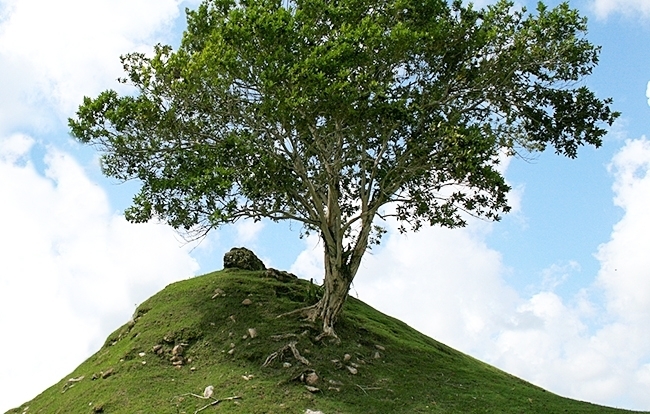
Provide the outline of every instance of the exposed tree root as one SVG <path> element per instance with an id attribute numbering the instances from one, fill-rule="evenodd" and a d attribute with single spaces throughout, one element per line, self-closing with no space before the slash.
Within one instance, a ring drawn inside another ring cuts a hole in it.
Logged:
<path id="1" fill-rule="evenodd" d="M 266 367 L 279 357 L 281 357 L 285 351 L 290 350 L 296 360 L 300 361 L 303 365 L 310 365 L 310 363 L 307 359 L 300 355 L 299 351 L 296 347 L 297 342 L 293 341 L 282 347 L 268 356 L 265 361 L 262 367 Z"/>
<path id="2" fill-rule="evenodd" d="M 317 304 L 301 308 L 288 312 L 279 315 L 275 318 L 282 318 L 288 316 L 292 316 L 297 314 L 301 316 L 305 317 L 312 322 L 316 320 L 317 316 Z"/>
<path id="3" fill-rule="evenodd" d="M 275 318 L 279 318 L 296 315 L 300 315 L 310 322 L 314 322 L 319 319 L 320 312 L 319 303 L 287 312 L 279 315 Z M 329 326 L 324 323 L 323 324 L 322 332 L 314 340 L 319 341 L 327 337 L 332 338 L 336 343 L 340 343 L 340 340 L 338 336 L 335 332 L 332 326 Z M 286 335 L 292 335 L 291 333 Z"/>

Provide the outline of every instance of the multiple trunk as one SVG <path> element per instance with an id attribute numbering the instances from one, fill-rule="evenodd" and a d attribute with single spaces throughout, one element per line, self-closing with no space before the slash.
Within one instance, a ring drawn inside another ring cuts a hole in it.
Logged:
<path id="1" fill-rule="evenodd" d="M 355 237 L 349 238 L 351 243 L 344 246 L 345 230 L 342 225 L 341 214 L 338 204 L 338 192 L 330 189 L 328 206 L 326 219 L 324 224 L 321 228 L 321 238 L 324 244 L 324 291 L 323 296 L 313 309 L 310 316 L 312 320 L 320 319 L 323 323 L 322 330 L 322 336 L 336 337 L 334 326 L 347 298 L 350 287 L 359 267 L 363 256 L 368 246 L 368 242 L 374 216 L 374 211 L 370 211 L 364 206 L 362 210 L 359 222 L 360 227 L 355 233 Z"/>

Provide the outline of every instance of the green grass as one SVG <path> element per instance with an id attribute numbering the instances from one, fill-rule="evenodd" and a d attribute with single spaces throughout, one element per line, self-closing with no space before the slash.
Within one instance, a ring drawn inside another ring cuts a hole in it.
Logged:
<path id="1" fill-rule="evenodd" d="M 263 272 L 230 270 L 217 272 L 172 284 L 146 301 L 138 308 L 135 319 L 111 334 L 102 348 L 65 378 L 35 398 L 7 413 L 193 413 L 210 402 L 186 394 L 201 394 L 207 385 L 214 385 L 216 398 L 239 397 L 207 408 L 200 413 L 304 413 L 306 409 L 319 410 L 326 414 L 413 413 L 621 413 L 626 411 L 594 405 L 557 396 L 448 347 L 377 311 L 355 298 L 349 299 L 336 329 L 342 342 L 314 341 L 320 330 L 296 316 L 276 317 L 314 301 L 314 288 L 306 281 L 283 282 L 263 277 Z M 288 352 L 266 367 L 262 367 L 266 357 L 292 340 L 297 342 L 299 353 L 310 361 L 309 367 L 301 364 Z M 320 379 L 316 385 L 321 391 L 312 394 L 297 378 L 307 369 L 315 370 Z M 187 363 L 178 369 L 170 360 L 173 347 L 181 343 L 187 344 L 185 351 Z M 347 365 L 356 364 L 358 373 L 354 375 L 342 364 L 346 353 L 350 355 Z M 288 339 L 274 340 L 273 335 L 296 334 Z M 251 339 L 248 334 L 248 328 L 255 328 L 259 336 Z M 162 355 L 152 351 L 155 345 L 162 345 Z M 216 289 L 221 289 L 225 295 L 212 298 Z M 241 302 L 248 297 L 253 303 L 245 307 Z M 68 379 L 82 376 L 83 380 L 72 382 Z M 100 373 L 114 371 L 104 379 Z"/>

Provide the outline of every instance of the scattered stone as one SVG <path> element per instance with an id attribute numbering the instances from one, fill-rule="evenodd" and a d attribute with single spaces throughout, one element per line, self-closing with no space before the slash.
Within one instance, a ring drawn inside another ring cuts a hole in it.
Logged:
<path id="1" fill-rule="evenodd" d="M 355 367 L 350 366 L 346 366 L 346 368 L 351 374 L 355 375 L 359 372 L 358 371 Z"/>
<path id="2" fill-rule="evenodd" d="M 320 392 L 320 390 L 319 388 L 307 385 L 305 387 L 309 392 L 314 393 Z"/>
<path id="3" fill-rule="evenodd" d="M 251 305 L 253 302 L 248 298 L 247 298 L 242 301 L 242 305 L 247 306 Z"/>
<path id="4" fill-rule="evenodd" d="M 246 270 L 259 271 L 267 269 L 264 264 L 251 250 L 242 247 L 240 248 L 233 248 L 224 255 L 223 262 L 224 268 L 236 268 Z"/>
<path id="5" fill-rule="evenodd" d="M 142 361 L 142 363 L 141 361 L 142 365 L 146 365 L 146 361 Z"/>
<path id="6" fill-rule="evenodd" d="M 179 355 L 175 355 L 171 357 L 170 360 L 174 366 L 180 366 L 184 365 L 185 362 L 183 357 Z"/>
<path id="7" fill-rule="evenodd" d="M 82 376 L 75 378 L 71 378 L 67 381 L 70 383 L 75 383 L 80 381 L 84 379 L 86 377 L 82 375 Z"/>
<path id="8" fill-rule="evenodd" d="M 384 347 L 381 345 L 377 345 L 379 344 L 375 345 L 376 348 L 381 351 L 385 351 L 385 347 Z"/>
<path id="9" fill-rule="evenodd" d="M 343 360 L 344 362 L 348 362 L 351 358 L 351 355 L 349 354 L 345 354 Z"/>
<path id="10" fill-rule="evenodd" d="M 284 362 L 283 365 L 284 368 L 289 368 L 293 365 L 292 364 L 288 362 Z"/>
<path id="11" fill-rule="evenodd" d="M 254 378 L 254 375 L 250 374 L 251 375 L 243 375 L 242 378 L 247 381 L 252 380 L 250 379 Z"/>
<path id="12" fill-rule="evenodd" d="M 211 299 L 214 299 L 218 297 L 225 297 L 226 295 L 224 291 L 222 289 L 218 288 L 214 291 L 212 298 L 211 296 Z"/>
<path id="13" fill-rule="evenodd" d="M 234 315 L 230 315 L 229 318 L 233 323 L 236 323 L 236 319 Z"/>
<path id="14" fill-rule="evenodd" d="M 211 384 L 204 389 L 203 395 L 205 399 L 211 398 L 214 393 L 214 388 Z"/>
<path id="15" fill-rule="evenodd" d="M 307 385 L 313 386 L 318 382 L 319 378 L 316 372 L 312 371 L 312 372 L 307 373 L 304 380 Z"/>
<path id="16" fill-rule="evenodd" d="M 93 409 L 93 413 L 103 413 L 104 411 L 104 410 L 103 406 L 99 405 L 101 406 L 94 406 Z"/>
<path id="17" fill-rule="evenodd" d="M 255 328 L 248 328 L 248 333 L 251 339 L 253 339 L 257 337 L 257 332 Z"/>
<path id="18" fill-rule="evenodd" d="M 315 411 L 308 409 L 306 409 L 304 413 L 305 414 L 325 414 L 321 411 Z"/>
<path id="19" fill-rule="evenodd" d="M 172 350 L 172 355 L 179 355 L 179 356 L 183 355 L 184 351 L 184 349 L 182 345 L 178 344 L 179 345 L 175 345 Z"/>
<path id="20" fill-rule="evenodd" d="M 340 386 L 344 385 L 343 384 L 342 382 L 331 379 L 328 382 L 333 385 Z"/>
<path id="21" fill-rule="evenodd" d="M 113 368 L 111 368 L 104 372 L 100 372 L 101 378 L 104 379 L 105 379 L 114 374 L 114 372 Z"/>
<path id="22" fill-rule="evenodd" d="M 350 361 L 350 365 L 355 368 L 359 368 L 359 365 L 355 363 L 351 362 Z"/>
<path id="23" fill-rule="evenodd" d="M 147 354 L 145 352 L 141 352 L 137 355 L 139 355 L 139 357 L 143 357 Z"/>
<path id="24" fill-rule="evenodd" d="M 376 351 L 374 355 L 374 359 L 380 359 L 381 357 L 381 353 L 380 355 L 379 351 Z"/>
<path id="25" fill-rule="evenodd" d="M 192 372 L 196 371 L 196 367 L 191 367 L 190 370 Z"/>
<path id="26" fill-rule="evenodd" d="M 230 355 L 233 355 L 235 350 L 235 348 L 230 349 L 227 353 Z"/>
<path id="27" fill-rule="evenodd" d="M 161 344 L 157 344 L 152 348 L 152 352 L 156 353 L 157 354 L 161 354 L 163 346 Z"/>
<path id="28" fill-rule="evenodd" d="M 273 268 L 269 268 L 264 272 L 264 277 L 269 278 L 273 278 L 279 281 L 284 282 L 290 282 L 299 278 L 295 275 L 285 271 L 281 271 Z"/>
<path id="29" fill-rule="evenodd" d="M 242 336 L 243 341 L 244 340 L 248 339 L 248 335 L 246 334 Z"/>

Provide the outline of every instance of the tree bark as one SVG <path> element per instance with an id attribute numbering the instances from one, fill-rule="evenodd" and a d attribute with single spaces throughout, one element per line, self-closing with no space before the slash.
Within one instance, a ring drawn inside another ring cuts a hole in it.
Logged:
<path id="1" fill-rule="evenodd" d="M 325 266 L 324 289 L 323 296 L 316 305 L 314 310 L 313 319 L 321 319 L 323 324 L 321 337 L 324 336 L 337 337 L 334 326 L 346 300 L 354 275 L 351 275 L 347 266 L 334 263 L 336 258 L 329 257 L 325 248 Z"/>

